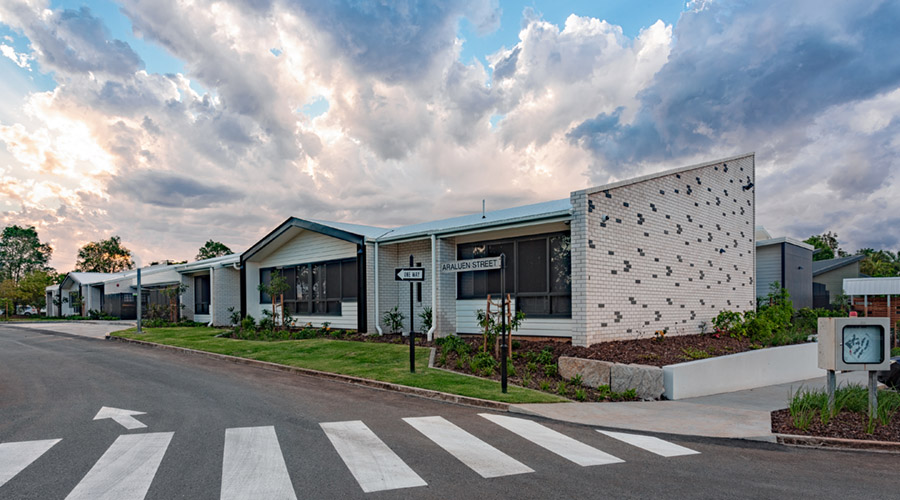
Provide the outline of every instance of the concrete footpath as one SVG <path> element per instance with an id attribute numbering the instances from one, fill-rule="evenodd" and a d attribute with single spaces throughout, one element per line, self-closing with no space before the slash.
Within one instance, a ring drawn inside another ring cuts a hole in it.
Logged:
<path id="1" fill-rule="evenodd" d="M 567 422 L 621 429 L 696 436 L 776 441 L 771 431 L 770 411 L 787 408 L 790 395 L 802 388 L 825 388 L 825 377 L 813 379 L 741 391 L 673 401 L 661 401 L 606 403 L 571 403 L 510 405 L 511 412 L 533 415 Z M 854 383 L 863 385 L 867 383 L 866 374 L 861 372 L 850 372 L 838 375 L 838 384 Z"/>
<path id="2" fill-rule="evenodd" d="M 85 337 L 100 339 L 104 339 L 109 333 L 129 328 L 136 326 L 136 322 L 124 320 L 108 321 L 80 320 L 78 321 L 38 321 L 6 322 L 0 323 L 0 326 L 21 329 L 29 329 L 44 330 Z"/>

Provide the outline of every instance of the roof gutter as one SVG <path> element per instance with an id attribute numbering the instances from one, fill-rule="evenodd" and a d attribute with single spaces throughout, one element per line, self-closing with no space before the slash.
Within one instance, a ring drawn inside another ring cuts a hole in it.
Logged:
<path id="1" fill-rule="evenodd" d="M 512 228 L 526 226 L 538 222 L 545 222 L 564 221 L 569 219 L 574 212 L 574 208 L 547 213 L 537 217 L 525 217 L 515 218 L 503 221 L 493 222 L 485 222 L 447 229 L 439 230 L 425 230 L 398 237 L 395 239 L 385 239 L 385 234 L 375 239 L 377 241 L 387 243 L 400 243 L 415 240 L 427 239 L 433 235 L 440 237 L 445 237 L 451 235 L 458 235 L 471 234 L 496 230 L 502 228 Z"/>

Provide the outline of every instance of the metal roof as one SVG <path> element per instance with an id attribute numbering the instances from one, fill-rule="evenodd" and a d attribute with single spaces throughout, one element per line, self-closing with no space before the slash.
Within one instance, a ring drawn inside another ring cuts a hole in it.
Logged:
<path id="1" fill-rule="evenodd" d="M 814 252 L 815 248 L 811 245 L 803 242 L 789 237 L 779 237 L 765 240 L 756 241 L 755 246 L 758 247 L 767 246 L 776 244 L 785 243 L 800 247 Z"/>
<path id="2" fill-rule="evenodd" d="M 848 295 L 900 295 L 900 277 L 883 277 L 879 278 L 848 278 L 843 280 L 843 285 L 844 293 Z"/>
<path id="3" fill-rule="evenodd" d="M 379 243 L 407 239 L 435 234 L 442 234 L 521 223 L 571 215 L 572 204 L 569 198 L 557 200 L 481 213 L 399 227 L 378 238 Z"/>
<path id="4" fill-rule="evenodd" d="M 391 229 L 379 227 L 339 222 L 325 221 L 321 220 L 309 219 L 313 222 L 351 233 L 371 239 L 376 239 L 380 236 L 392 230 Z"/>
<path id="5" fill-rule="evenodd" d="M 206 269 L 222 265 L 228 265 L 238 263 L 240 259 L 240 253 L 233 253 L 228 255 L 210 258 L 175 266 L 175 270 L 181 273 L 189 272 Z"/>
<path id="6" fill-rule="evenodd" d="M 812 262 L 813 277 L 857 262 L 865 258 L 865 255 L 857 255 L 853 256 L 814 261 Z"/>

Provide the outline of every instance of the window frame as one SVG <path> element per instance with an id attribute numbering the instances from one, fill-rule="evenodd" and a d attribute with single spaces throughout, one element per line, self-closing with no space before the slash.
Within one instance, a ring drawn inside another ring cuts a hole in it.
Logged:
<path id="1" fill-rule="evenodd" d="M 198 275 L 194 277 L 194 315 L 210 315 L 211 299 L 211 275 Z M 203 291 L 200 284 L 202 281 L 206 281 L 206 301 L 203 303 Z"/>
<path id="2" fill-rule="evenodd" d="M 295 293 L 295 299 L 284 299 L 285 309 L 293 315 L 304 316 L 341 316 L 343 312 L 342 303 L 347 302 L 356 302 L 358 298 L 358 268 L 359 264 L 357 256 L 350 258 L 335 259 L 282 266 L 275 266 L 260 268 L 259 273 L 261 284 L 265 282 L 263 278 L 267 272 L 269 277 L 273 272 L 278 271 L 284 274 L 285 270 L 293 269 L 294 281 L 291 285 L 296 289 L 301 285 L 300 278 L 305 274 L 307 295 L 302 300 L 299 293 Z M 353 281 L 352 290 L 344 290 L 344 269 L 352 271 Z M 320 280 L 324 277 L 325 291 L 314 288 L 314 276 Z M 271 304 L 272 298 L 260 291 L 260 305 Z M 329 272 L 335 272 L 331 266 L 337 267 L 335 284 L 331 283 L 328 277 Z M 336 285 L 339 289 L 337 293 L 329 298 L 331 288 Z M 305 311 L 301 311 L 301 306 L 305 305 Z M 318 290 L 314 295 L 313 289 Z M 305 273 L 300 270 L 306 268 Z M 353 262 L 353 266 L 347 265 Z"/>
<path id="3" fill-rule="evenodd" d="M 571 231 L 566 231 L 553 232 L 491 240 L 486 240 L 456 244 L 456 253 L 457 259 L 462 259 L 463 251 L 473 247 L 485 247 L 485 255 L 472 257 L 493 256 L 486 250 L 491 246 L 496 246 L 512 244 L 514 253 L 512 260 L 507 257 L 507 262 L 512 261 L 506 270 L 506 293 L 516 300 L 516 311 L 521 310 L 519 298 L 545 298 L 547 305 L 547 313 L 529 313 L 527 317 L 532 318 L 572 318 L 571 303 Z M 537 240 L 544 240 L 544 291 L 519 291 L 519 266 L 523 259 L 519 255 L 520 242 L 531 242 Z M 499 271 L 470 271 L 457 273 L 456 288 L 456 300 L 473 300 L 486 299 L 487 295 L 500 294 L 499 290 L 495 292 L 490 290 L 490 273 Z M 570 279 L 568 291 L 553 291 L 552 278 L 553 265 L 552 242 L 553 237 L 569 237 L 569 255 L 567 273 Z M 553 307 L 554 297 L 569 297 L 568 310 L 561 313 L 554 312 Z M 472 280 L 472 294 L 463 294 L 463 282 L 466 278 Z M 484 289 L 485 293 L 481 294 L 477 292 L 479 288 Z M 477 280 L 483 280 L 480 285 Z"/>

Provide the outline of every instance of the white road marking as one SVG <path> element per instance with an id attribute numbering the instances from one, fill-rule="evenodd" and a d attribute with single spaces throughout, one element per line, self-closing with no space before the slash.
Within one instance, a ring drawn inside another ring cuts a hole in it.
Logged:
<path id="1" fill-rule="evenodd" d="M 119 436 L 66 498 L 68 500 L 141 500 L 145 497 L 174 433 L 170 432 L 135 434 Z"/>
<path id="2" fill-rule="evenodd" d="M 493 414 L 479 414 L 479 415 L 536 444 L 562 457 L 582 466 L 601 465 L 625 462 L 620 459 L 562 434 L 530 420 Z"/>
<path id="3" fill-rule="evenodd" d="M 361 421 L 348 421 L 344 422 L 319 423 L 326 435 L 364 492 L 371 492 L 421 486 L 427 486 L 426 482 L 417 474 Z"/>
<path id="4" fill-rule="evenodd" d="M 664 457 L 671 457 L 695 454 L 699 454 L 700 452 L 654 437 L 634 434 L 597 430 L 602 434 L 635 446 Z"/>
<path id="5" fill-rule="evenodd" d="M 129 430 L 132 430 L 140 428 L 146 428 L 147 426 L 133 417 L 133 415 L 142 415 L 146 413 L 144 412 L 122 409 L 103 406 L 92 420 L 97 420 L 109 418 L 113 420 Z"/>
<path id="6" fill-rule="evenodd" d="M 435 415 L 434 417 L 406 418 L 402 419 L 483 477 L 488 478 L 533 472 L 532 469 L 443 418 Z"/>
<path id="7" fill-rule="evenodd" d="M 222 470 L 221 499 L 235 500 L 248 499 L 297 500 L 281 450 L 274 427 L 261 427 L 233 428 L 226 429 L 224 453 Z"/>
<path id="8" fill-rule="evenodd" d="M 62 439 L 52 439 L 50 440 L 44 440 L 4 443 L 0 443 L 0 486 L 2 486 L 56 444 Z"/>

